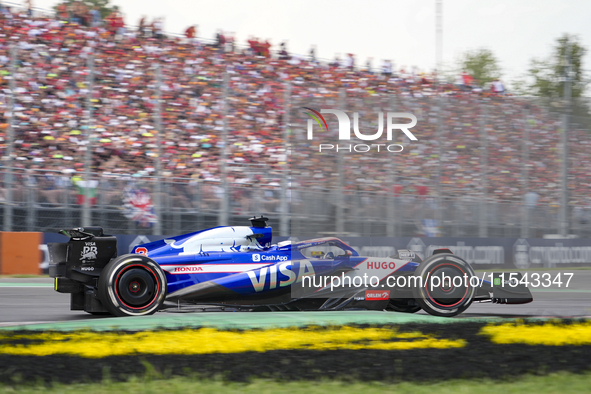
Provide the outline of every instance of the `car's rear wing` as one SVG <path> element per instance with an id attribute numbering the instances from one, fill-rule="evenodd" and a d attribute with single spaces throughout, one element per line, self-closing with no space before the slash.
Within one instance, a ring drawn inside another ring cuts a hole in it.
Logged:
<path id="1" fill-rule="evenodd" d="M 48 243 L 49 263 L 49 276 L 56 278 L 65 278 L 84 283 L 90 282 L 93 277 L 98 277 L 103 268 L 112 258 L 117 256 L 117 241 L 116 237 L 109 235 L 105 235 L 102 228 L 98 227 L 87 227 L 83 228 L 76 228 L 58 231 L 61 234 L 70 237 L 69 241 L 65 243 Z"/>

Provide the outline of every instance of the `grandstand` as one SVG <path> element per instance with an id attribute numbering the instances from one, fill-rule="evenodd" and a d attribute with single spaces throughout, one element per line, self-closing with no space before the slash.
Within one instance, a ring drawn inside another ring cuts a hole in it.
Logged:
<path id="1" fill-rule="evenodd" d="M 24 14 L 3 12 L 0 21 L 1 104 L 0 119 L 4 180 L 0 192 L 4 213 L 4 229 L 49 231 L 79 225 L 84 211 L 83 195 L 96 197 L 88 204 L 93 222 L 115 233 L 181 233 L 228 220 L 231 225 L 256 212 L 288 220 L 282 223 L 282 235 L 292 232 L 383 236 L 402 235 L 425 235 L 424 220 L 438 220 L 440 235 L 467 236 L 541 236 L 558 232 L 561 176 L 560 116 L 549 103 L 437 82 L 433 75 L 397 71 L 390 75 L 335 63 L 323 63 L 305 56 L 260 52 L 220 40 L 212 42 L 121 28 L 72 22 L 70 14 Z M 365 128 L 375 127 L 376 111 L 412 112 L 420 120 L 414 130 L 418 143 L 397 136 L 405 151 L 395 155 L 384 152 L 375 155 L 319 153 L 305 137 L 306 118 L 300 110 L 305 106 L 359 111 Z M 569 130 L 569 232 L 582 237 L 591 235 L 591 184 L 588 129 L 573 122 Z M 156 205 L 154 211 L 139 209 L 139 189 Z M 92 150 L 89 162 L 84 160 L 88 146 Z M 85 167 L 92 177 L 86 180 Z"/>

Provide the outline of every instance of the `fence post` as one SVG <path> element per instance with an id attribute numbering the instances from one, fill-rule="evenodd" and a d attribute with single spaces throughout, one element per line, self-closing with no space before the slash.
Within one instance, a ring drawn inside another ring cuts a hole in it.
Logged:
<path id="1" fill-rule="evenodd" d="M 14 121 L 15 94 L 16 82 L 16 65 L 17 48 L 15 43 L 10 48 L 10 78 L 9 85 L 10 91 L 9 106 L 8 111 L 10 115 L 8 120 L 6 161 L 5 169 L 6 169 L 4 181 L 6 192 L 6 199 L 4 207 L 4 231 L 12 231 L 13 219 L 13 203 L 12 199 L 13 177 L 13 157 L 14 131 L 13 127 Z"/>
<path id="2" fill-rule="evenodd" d="M 36 197 L 37 185 L 38 184 L 35 173 L 31 171 L 26 178 L 26 183 L 25 188 L 27 196 L 27 212 L 26 227 L 27 231 L 31 232 L 36 230 L 35 227 L 38 206 Z"/>
<path id="3" fill-rule="evenodd" d="M 90 204 L 91 188 L 91 178 L 90 169 L 92 157 L 92 131 L 91 127 L 92 121 L 92 97 L 94 66 L 93 55 L 89 52 L 87 59 L 88 76 L 87 77 L 88 90 L 86 100 L 86 108 L 87 116 L 85 132 L 86 136 L 86 148 L 84 158 L 84 196 L 82 216 L 82 227 L 92 226 L 92 216 Z"/>
<path id="4" fill-rule="evenodd" d="M 290 169 L 288 152 L 289 146 L 290 113 L 291 108 L 291 104 L 290 100 L 291 96 L 291 86 L 288 80 L 285 85 L 284 99 L 283 136 L 283 145 L 285 157 L 285 162 L 283 166 L 281 184 L 281 207 L 280 230 L 280 236 L 289 236 L 289 225 L 290 219 L 289 214 L 288 191 L 288 186 L 291 190 L 291 184 L 289 187 L 287 178 Z"/>
<path id="5" fill-rule="evenodd" d="M 436 216 L 437 224 L 441 230 L 443 230 L 443 208 L 442 204 L 443 200 L 442 195 L 442 187 L 441 183 L 442 171 L 443 139 L 443 125 L 442 127 L 444 113 L 443 108 L 445 103 L 444 98 L 438 95 L 437 100 L 437 140 L 438 148 L 437 185 L 437 203 Z M 443 231 L 440 231 L 440 236 Z"/>
<path id="6" fill-rule="evenodd" d="M 105 183 L 97 185 L 97 198 L 96 205 L 98 210 L 99 210 L 98 214 L 99 220 L 98 218 L 99 224 L 97 225 L 103 228 L 108 228 L 106 218 L 106 214 L 107 206 L 106 197 L 108 193 L 108 188 L 107 190 Z"/>
<path id="7" fill-rule="evenodd" d="M 162 70 L 158 59 L 155 65 L 156 79 L 156 101 L 154 118 L 156 128 L 157 142 L 156 140 L 157 152 L 155 160 L 155 169 L 154 202 L 154 209 L 156 217 L 156 222 L 153 228 L 153 235 L 162 235 L 162 223 L 163 219 L 161 201 L 162 194 L 161 190 L 162 172 L 161 168 L 162 142 L 161 108 L 161 84 L 162 80 L 161 71 Z"/>
<path id="8" fill-rule="evenodd" d="M 223 192 L 220 204 L 220 209 L 218 217 L 219 225 L 224 226 L 228 225 L 228 188 L 227 175 L 228 133 L 227 119 L 228 113 L 228 103 L 229 77 L 228 70 L 226 69 L 223 76 L 222 114 L 222 141 L 221 164 L 221 180 Z"/>
<path id="9" fill-rule="evenodd" d="M 71 207 L 71 197 L 72 187 L 74 186 L 71 182 L 67 182 L 64 189 L 65 211 L 65 227 L 71 228 L 76 226 L 73 219 L 74 211 Z"/>
<path id="10" fill-rule="evenodd" d="M 344 184 L 344 165 L 343 154 L 337 151 L 338 183 L 337 187 L 336 210 L 336 230 L 337 236 L 342 236 L 344 232 Z M 339 92 L 339 106 L 342 110 L 346 110 L 346 92 L 344 88 L 341 88 Z"/>
<path id="11" fill-rule="evenodd" d="M 488 138 L 486 128 L 486 121 L 488 109 L 483 99 L 480 106 L 481 110 L 480 135 L 481 139 L 481 167 L 482 197 L 480 203 L 479 228 L 479 237 L 488 237 L 488 214 L 487 216 L 489 200 L 488 199 L 488 182 L 487 178 L 488 166 Z"/>
<path id="12" fill-rule="evenodd" d="M 523 181 L 522 202 L 522 219 L 521 238 L 529 238 L 530 216 L 530 208 L 527 202 L 527 194 L 529 191 L 529 170 L 528 166 L 529 160 L 529 111 L 525 110 L 523 116 L 524 120 L 524 124 L 522 142 L 522 177 Z"/>
<path id="13" fill-rule="evenodd" d="M 396 202 L 395 189 L 397 179 L 396 172 L 396 155 L 393 155 L 389 160 L 389 166 L 388 183 L 386 199 L 387 207 L 387 218 L 386 229 L 388 237 L 394 237 L 396 233 L 396 205 L 395 207 Z M 390 96 L 390 111 L 395 112 L 396 110 L 396 97 L 393 92 Z M 392 136 L 393 140 L 396 137 Z"/>
<path id="14" fill-rule="evenodd" d="M 562 237 L 566 238 L 569 233 L 569 222 L 568 205 L 569 201 L 568 192 L 568 142 L 569 116 L 571 101 L 571 85 L 570 81 L 571 59 L 571 45 L 567 45 L 564 74 L 564 99 L 563 128 L 561 136 L 562 153 L 561 178 L 561 200 L 559 226 L 559 232 Z"/>

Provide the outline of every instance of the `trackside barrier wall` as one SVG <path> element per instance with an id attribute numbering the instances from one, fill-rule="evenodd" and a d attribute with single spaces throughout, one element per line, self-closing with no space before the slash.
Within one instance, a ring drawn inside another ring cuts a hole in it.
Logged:
<path id="1" fill-rule="evenodd" d="M 591 239 L 492 238 L 431 237 L 341 237 L 341 239 L 356 249 L 361 255 L 376 257 L 387 257 L 395 254 L 398 249 L 409 249 L 414 251 L 423 258 L 430 256 L 435 249 L 442 248 L 449 248 L 456 254 L 478 269 L 484 270 L 494 268 L 518 269 L 550 267 L 591 267 Z M 159 240 L 167 237 L 148 235 L 117 235 L 119 255 L 129 253 L 135 245 Z M 53 233 L 44 233 L 44 243 L 51 242 L 67 242 L 67 237 Z M 274 243 L 289 239 L 288 237 L 274 237 Z M 310 236 L 300 240 L 316 237 Z"/>
<path id="2" fill-rule="evenodd" d="M 575 267 L 591 266 L 591 239 L 552 239 L 530 238 L 474 238 L 452 237 L 398 237 L 394 238 L 382 237 L 343 237 L 342 239 L 353 247 L 362 255 L 384 257 L 391 255 L 398 249 L 410 249 L 424 258 L 432 255 L 433 251 L 440 248 L 449 248 L 452 252 L 465 260 L 478 270 L 484 270 L 493 268 L 520 269 L 532 268 Z"/>
<path id="3" fill-rule="evenodd" d="M 43 241 L 43 233 L 39 232 L 0 232 L 0 275 L 7 275 L 28 274 L 37 275 L 41 274 L 40 263 L 42 256 L 39 247 Z"/>

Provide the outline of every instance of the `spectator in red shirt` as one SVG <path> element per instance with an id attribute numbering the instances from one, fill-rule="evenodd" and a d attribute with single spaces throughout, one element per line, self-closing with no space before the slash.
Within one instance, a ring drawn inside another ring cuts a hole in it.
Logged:
<path id="1" fill-rule="evenodd" d="M 222 51 L 226 50 L 225 49 L 226 39 L 222 31 L 221 30 L 217 30 L 219 31 L 216 34 L 216 47 Z"/>
<path id="2" fill-rule="evenodd" d="M 464 89 L 468 90 L 472 89 L 473 79 L 473 77 L 465 71 L 463 71 L 462 74 L 462 78 Z"/>
<path id="3" fill-rule="evenodd" d="M 253 37 L 249 37 L 248 42 L 251 52 L 253 56 L 259 56 L 260 54 L 260 44 L 257 38 Z"/>
<path id="4" fill-rule="evenodd" d="M 420 184 L 416 186 L 416 189 L 417 193 L 420 197 L 424 197 L 428 195 L 428 187 L 424 185 Z"/>
<path id="5" fill-rule="evenodd" d="M 117 13 L 116 11 L 112 11 L 105 19 L 107 29 L 110 33 L 110 34 L 114 36 L 117 32 L 117 23 L 118 25 L 117 17 Z"/>
<path id="6" fill-rule="evenodd" d="M 59 19 L 64 20 L 68 20 L 69 18 L 68 8 L 67 7 L 65 3 L 64 3 L 57 5 L 57 14 Z"/>
<path id="7" fill-rule="evenodd" d="M 260 44 L 261 53 L 260 55 L 268 58 L 269 56 L 270 58 L 270 49 L 271 45 L 267 39 L 264 43 Z"/>
<path id="8" fill-rule="evenodd" d="M 196 34 L 196 29 L 195 25 L 192 25 L 185 30 L 185 37 L 189 39 L 191 39 L 195 38 Z"/>

